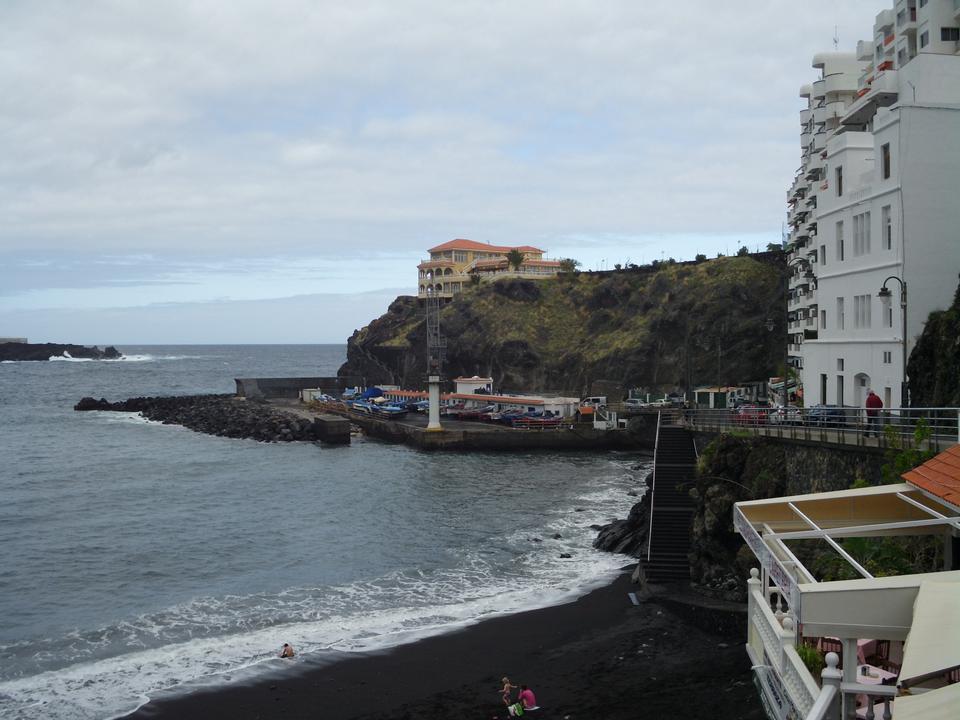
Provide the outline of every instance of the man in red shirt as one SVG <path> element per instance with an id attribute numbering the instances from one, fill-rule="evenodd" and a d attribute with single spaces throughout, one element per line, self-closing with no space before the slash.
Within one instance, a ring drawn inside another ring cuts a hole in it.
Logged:
<path id="1" fill-rule="evenodd" d="M 868 389 L 868 395 L 865 402 L 868 426 L 864 436 L 871 436 L 869 435 L 879 436 L 879 410 L 883 408 L 883 401 L 870 389 Z"/>

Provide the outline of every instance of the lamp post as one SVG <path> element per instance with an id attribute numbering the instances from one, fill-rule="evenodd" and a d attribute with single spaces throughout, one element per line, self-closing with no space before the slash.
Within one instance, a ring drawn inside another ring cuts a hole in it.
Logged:
<path id="1" fill-rule="evenodd" d="M 907 373 L 907 284 L 897 276 L 889 276 L 884 280 L 878 295 L 886 306 L 892 299 L 892 293 L 887 287 L 887 283 L 891 280 L 896 280 L 900 285 L 900 303 L 902 322 L 902 364 L 901 397 L 900 404 L 902 409 L 908 407 L 909 403 L 908 396 Z"/>

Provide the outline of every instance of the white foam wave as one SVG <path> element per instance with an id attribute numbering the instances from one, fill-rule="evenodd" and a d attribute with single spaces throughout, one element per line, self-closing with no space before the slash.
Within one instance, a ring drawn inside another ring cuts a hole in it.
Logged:
<path id="1" fill-rule="evenodd" d="M 71 658 L 64 660 L 62 643 L 32 643 L 33 660 L 55 646 L 60 663 L 68 665 L 0 682 L 0 716 L 16 720 L 42 716 L 66 720 L 87 720 L 119 716 L 134 710 L 161 691 L 235 681 L 272 666 L 279 644 L 290 641 L 302 656 L 334 651 L 348 653 L 380 650 L 470 625 L 483 619 L 570 601 L 607 582 L 628 561 L 623 557 L 592 550 L 592 525 L 624 513 L 636 499 L 625 494 L 637 481 L 623 472 L 577 496 L 575 508 L 550 510 L 536 527 L 519 529 L 493 543 L 511 548 L 513 562 L 493 564 L 489 547 L 465 549 L 457 554 L 455 567 L 426 572 L 408 571 L 335 587 L 291 588 L 275 594 L 202 598 L 83 636 L 70 637 Z M 114 657 L 98 657 L 110 646 L 126 648 Z M 8 646 L 0 651 L 9 656 L 19 650 Z"/>
<path id="2" fill-rule="evenodd" d="M 57 356 L 51 356 L 47 359 L 50 361 L 77 362 L 93 362 L 93 358 L 76 358 L 72 357 L 68 351 L 64 351 L 63 355 Z"/>

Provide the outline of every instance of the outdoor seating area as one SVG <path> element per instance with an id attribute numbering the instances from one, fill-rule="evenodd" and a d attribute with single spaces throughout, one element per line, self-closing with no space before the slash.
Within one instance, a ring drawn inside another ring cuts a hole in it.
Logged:
<path id="1" fill-rule="evenodd" d="M 759 689 L 771 717 L 824 718 L 956 718 L 960 700 L 960 478 L 960 444 L 904 475 L 905 483 L 736 503 L 733 522 L 759 563 L 748 581 L 748 635 L 746 649 L 755 669 Z M 940 566 L 909 569 L 898 574 L 864 556 L 864 545 L 852 541 L 856 538 L 871 538 L 867 546 L 892 545 L 907 538 L 922 538 L 922 547 L 932 548 Z M 810 569 L 824 567 L 823 554 L 833 552 L 854 579 L 831 579 Z M 818 547 L 817 564 L 810 564 L 811 547 Z"/>

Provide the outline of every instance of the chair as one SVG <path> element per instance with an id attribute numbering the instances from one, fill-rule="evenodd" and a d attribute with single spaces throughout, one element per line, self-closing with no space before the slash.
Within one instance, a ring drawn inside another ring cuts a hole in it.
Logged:
<path id="1" fill-rule="evenodd" d="M 890 640 L 875 640 L 875 651 L 873 654 L 866 658 L 866 663 L 879 667 L 884 667 L 885 663 L 889 661 L 890 644 Z"/>

